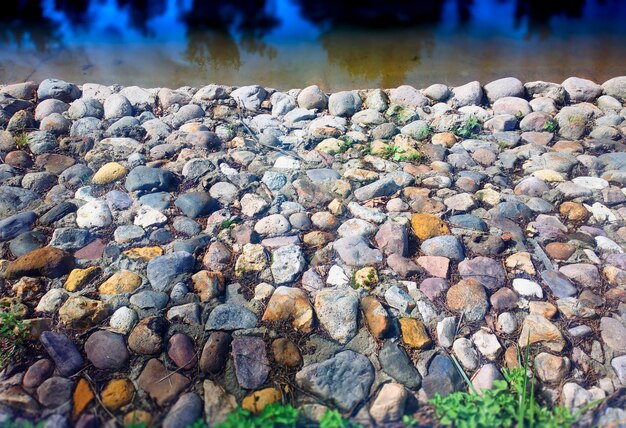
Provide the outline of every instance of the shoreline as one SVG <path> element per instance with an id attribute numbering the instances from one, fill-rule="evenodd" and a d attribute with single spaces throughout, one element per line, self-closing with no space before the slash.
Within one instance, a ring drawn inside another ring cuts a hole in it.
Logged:
<path id="1" fill-rule="evenodd" d="M 580 423 L 601 426 L 625 420 L 626 412 L 617 405 L 626 390 L 626 75 L 600 83 L 574 77 L 558 83 L 503 78 L 483 85 L 475 80 L 454 88 L 439 83 L 419 90 L 411 86 L 325 93 L 315 86 L 281 92 L 255 85 L 235 87 L 214 84 L 174 89 L 74 84 L 55 79 L 0 86 L 0 285 L 4 308 L 15 308 L 31 331 L 0 373 L 0 417 L 80 424 L 135 419 L 178 428 L 202 419 L 214 425 L 239 405 L 254 412 L 270 402 L 293 403 L 309 421 L 320 417 L 326 406 L 367 427 L 401 422 L 405 414 L 424 424 L 433 424 L 432 398 L 467 388 L 450 358 L 452 354 L 477 388 L 491 388 L 504 369 L 516 366 L 518 349 L 529 343 L 541 404 L 576 410 L 600 398 L 605 404 L 584 413 Z M 170 379 L 168 389 L 158 381 Z"/>

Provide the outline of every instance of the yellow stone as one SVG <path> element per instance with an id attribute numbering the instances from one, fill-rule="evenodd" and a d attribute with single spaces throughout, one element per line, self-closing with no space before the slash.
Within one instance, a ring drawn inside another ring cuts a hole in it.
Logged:
<path id="1" fill-rule="evenodd" d="M 109 162 L 104 165 L 96 172 L 92 178 L 92 183 L 98 185 L 102 185 L 107 184 L 113 182 L 122 178 L 126 175 L 128 171 L 126 167 L 117 162 Z"/>
<path id="2" fill-rule="evenodd" d="M 532 261 L 531 254 L 527 252 L 519 252 L 514 254 L 506 258 L 505 263 L 506 267 L 513 273 L 524 272 L 534 276 L 536 272 Z"/>
<path id="3" fill-rule="evenodd" d="M 149 427 L 152 421 L 152 417 L 150 413 L 146 411 L 142 410 L 135 410 L 126 414 L 123 419 L 123 426 L 144 426 Z"/>
<path id="4" fill-rule="evenodd" d="M 413 215 L 411 221 L 413 231 L 420 240 L 425 240 L 437 236 L 451 234 L 446 224 L 436 215 L 427 213 L 419 213 Z"/>
<path id="5" fill-rule="evenodd" d="M 265 407 L 270 404 L 277 402 L 281 399 L 282 395 L 280 391 L 276 388 L 270 387 L 252 393 L 245 397 L 242 402 L 242 408 L 256 414 L 262 412 Z"/>
<path id="6" fill-rule="evenodd" d="M 334 215 L 343 215 L 345 212 L 345 206 L 337 199 L 335 199 L 329 203 L 328 208 L 329 212 L 330 212 Z"/>
<path id="7" fill-rule="evenodd" d="M 531 175 L 535 177 L 543 180 L 547 182 L 561 182 L 565 181 L 563 175 L 553 170 L 545 169 L 543 170 L 539 170 L 532 173 Z"/>
<path id="8" fill-rule="evenodd" d="M 135 273 L 127 270 L 121 270 L 115 273 L 99 286 L 99 292 L 102 294 L 112 295 L 129 293 L 135 290 L 141 285 L 142 281 L 141 277 Z"/>
<path id="9" fill-rule="evenodd" d="M 78 382 L 73 394 L 73 409 L 72 413 L 73 417 L 74 418 L 78 417 L 94 398 L 94 394 L 88 382 L 82 377 Z"/>
<path id="10" fill-rule="evenodd" d="M 65 289 L 70 292 L 74 292 L 80 289 L 91 279 L 99 268 L 95 266 L 91 266 L 84 269 L 73 269 L 70 273 L 64 285 Z"/>
<path id="11" fill-rule="evenodd" d="M 335 138 L 327 138 L 319 143 L 315 148 L 317 151 L 329 154 L 336 154 L 340 152 L 343 141 Z"/>
<path id="12" fill-rule="evenodd" d="M 433 135 L 431 140 L 433 144 L 442 145 L 450 149 L 456 142 L 456 138 L 454 134 L 450 132 L 444 132 L 438 133 Z"/>
<path id="13" fill-rule="evenodd" d="M 427 347 L 431 344 L 431 340 L 423 323 L 413 318 L 401 318 L 399 321 L 401 330 L 402 338 L 405 343 L 412 348 L 423 349 Z"/>
<path id="14" fill-rule="evenodd" d="M 151 247 L 144 247 L 134 248 L 124 251 L 124 255 L 132 259 L 141 259 L 145 261 L 148 261 L 155 257 L 161 256 L 163 253 L 163 249 L 157 246 Z"/>
<path id="15" fill-rule="evenodd" d="M 101 399 L 104 406 L 111 410 L 116 410 L 131 402 L 132 399 L 135 392 L 135 388 L 132 382 L 128 379 L 113 379 L 105 387 L 101 394 Z"/>
<path id="16" fill-rule="evenodd" d="M 381 140 L 374 140 L 370 145 L 370 153 L 375 156 L 384 156 L 388 153 L 390 149 L 390 145 Z"/>
<path id="17" fill-rule="evenodd" d="M 379 280 L 376 269 L 372 267 L 365 267 L 358 270 L 354 275 L 354 282 L 356 286 L 362 287 L 367 289 L 371 289 L 377 284 Z"/>

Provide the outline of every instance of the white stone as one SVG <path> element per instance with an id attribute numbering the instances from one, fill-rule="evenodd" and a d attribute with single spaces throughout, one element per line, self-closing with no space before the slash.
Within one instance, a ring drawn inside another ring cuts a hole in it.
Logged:
<path id="1" fill-rule="evenodd" d="M 240 199 L 242 215 L 243 214 L 249 217 L 254 217 L 258 214 L 264 211 L 269 205 L 267 201 L 261 197 L 255 194 L 247 193 Z"/>
<path id="2" fill-rule="evenodd" d="M 109 326 L 114 330 L 118 332 L 123 334 L 127 334 L 134 326 L 138 320 L 138 316 L 136 312 L 132 309 L 126 306 L 122 306 L 114 312 L 110 319 Z"/>
<path id="3" fill-rule="evenodd" d="M 302 254 L 301 246 L 291 244 L 279 248 L 272 253 L 272 260 L 271 269 L 275 284 L 284 284 L 292 282 L 296 279 L 305 266 L 306 262 Z"/>
<path id="4" fill-rule="evenodd" d="M 143 205 L 139 209 L 134 219 L 134 224 L 141 227 L 146 228 L 154 226 L 159 226 L 167 223 L 167 218 L 164 214 L 157 210 L 149 206 Z"/>
<path id="5" fill-rule="evenodd" d="M 601 190 L 609 186 L 609 184 L 607 180 L 597 177 L 575 177 L 571 181 L 580 186 L 587 188 L 591 190 Z"/>
<path id="6" fill-rule="evenodd" d="M 94 200 L 88 202 L 77 210 L 76 221 L 77 225 L 82 228 L 103 227 L 109 226 L 113 221 L 111 212 L 105 200 Z"/>
<path id="7" fill-rule="evenodd" d="M 327 285 L 332 286 L 341 286 L 348 285 L 350 281 L 348 277 L 340 266 L 334 264 L 330 269 L 326 281 Z"/>
<path id="8" fill-rule="evenodd" d="M 35 309 L 36 312 L 45 313 L 55 313 L 58 309 L 65 301 L 70 296 L 65 289 L 59 288 L 52 288 L 42 296 L 38 304 Z"/>
<path id="9" fill-rule="evenodd" d="M 496 360 L 501 353 L 503 349 L 498 340 L 496 335 L 489 333 L 483 330 L 478 330 L 472 337 L 473 342 L 476 347 L 485 358 L 492 361 Z"/>
<path id="10" fill-rule="evenodd" d="M 376 226 L 366 221 L 359 219 L 353 218 L 346 221 L 338 228 L 337 232 L 340 237 L 359 236 L 369 236 L 374 234 L 377 230 Z"/>
<path id="11" fill-rule="evenodd" d="M 497 323 L 501 331 L 506 334 L 510 334 L 514 333 L 518 326 L 517 320 L 512 313 L 508 312 L 502 312 L 498 317 Z"/>
<path id="12" fill-rule="evenodd" d="M 446 317 L 438 323 L 436 328 L 437 334 L 437 338 L 440 346 L 447 348 L 452 347 L 456 330 L 456 321 L 455 317 Z"/>
<path id="13" fill-rule="evenodd" d="M 274 168 L 278 169 L 293 170 L 299 170 L 301 167 L 301 162 L 296 159 L 286 156 L 281 156 L 276 159 L 274 164 Z"/>
<path id="14" fill-rule="evenodd" d="M 513 287 L 516 292 L 522 296 L 529 297 L 536 297 L 540 299 L 543 298 L 543 292 L 541 286 L 535 282 L 525 279 L 521 278 L 517 278 L 513 280 Z"/>
<path id="15" fill-rule="evenodd" d="M 467 370 L 473 371 L 477 368 L 478 364 L 478 354 L 472 346 L 472 344 L 470 340 L 466 338 L 460 338 L 455 340 L 452 347 L 454 353 L 462 366 Z"/>
<path id="16" fill-rule="evenodd" d="M 414 301 L 409 294 L 399 287 L 394 285 L 389 288 L 385 293 L 385 299 L 388 305 L 393 308 L 403 313 L 410 313 L 415 306 L 415 302 Z"/>
<path id="17" fill-rule="evenodd" d="M 254 299 L 259 300 L 264 300 L 270 297 L 273 293 L 275 289 L 271 284 L 265 283 L 259 283 L 255 288 L 255 292 Z"/>

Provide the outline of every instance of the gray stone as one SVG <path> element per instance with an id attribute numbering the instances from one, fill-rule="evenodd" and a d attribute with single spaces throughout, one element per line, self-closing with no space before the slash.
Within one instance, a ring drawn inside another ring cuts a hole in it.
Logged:
<path id="1" fill-rule="evenodd" d="M 422 379 L 418 371 L 409 358 L 405 350 L 396 343 L 390 341 L 386 341 L 378 356 L 382 370 L 388 375 L 411 390 L 416 390 L 420 387 Z"/>
<path id="2" fill-rule="evenodd" d="M 358 296 L 355 291 L 347 287 L 339 287 L 335 289 L 328 288 L 320 291 L 316 294 L 315 301 L 315 311 L 322 327 L 326 330 L 333 339 L 343 344 L 346 343 L 354 337 L 357 331 L 357 323 L 359 303 Z"/>
<path id="3" fill-rule="evenodd" d="M 147 266 L 146 274 L 153 288 L 158 291 L 166 291 L 184 276 L 192 273 L 195 263 L 194 258 L 190 253 L 180 251 L 156 257 L 150 260 Z"/>
<path id="4" fill-rule="evenodd" d="M 65 376 L 71 376 L 78 372 L 83 366 L 84 362 L 80 353 L 72 341 L 66 336 L 61 333 L 57 333 L 50 331 L 45 331 L 40 335 L 40 340 L 46 351 L 55 363 L 59 373 Z"/>
<path id="5" fill-rule="evenodd" d="M 228 331 L 235 330 L 252 328 L 256 327 L 258 321 L 256 315 L 244 307 L 231 303 L 226 303 L 216 306 L 210 313 L 205 328 L 207 330 L 224 330 Z"/>

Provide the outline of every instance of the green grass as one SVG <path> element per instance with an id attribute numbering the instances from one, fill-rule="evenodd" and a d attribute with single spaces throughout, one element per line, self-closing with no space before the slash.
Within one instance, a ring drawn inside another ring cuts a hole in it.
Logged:
<path id="1" fill-rule="evenodd" d="M 530 384 L 528 374 L 529 346 L 526 346 L 524 367 L 503 370 L 504 380 L 494 380 L 492 389 L 485 389 L 480 396 L 456 359 L 452 355 L 452 360 L 472 392 L 455 392 L 444 397 L 438 394 L 430 402 L 435 408 L 436 415 L 442 424 L 459 428 L 522 427 L 568 428 L 574 424 L 581 413 L 599 403 L 594 402 L 572 415 L 570 411 L 563 407 L 556 406 L 551 409 L 540 405 L 535 399 L 535 376 L 532 372 Z M 521 367 L 520 355 L 518 359 Z"/>
<path id="2" fill-rule="evenodd" d="M 19 308 L 17 306 L 11 309 L 0 309 L 0 370 L 4 368 L 6 364 L 14 358 L 26 342 L 29 328 L 21 319 L 19 312 Z"/>
<path id="3" fill-rule="evenodd" d="M 222 230 L 227 229 L 233 226 L 233 225 L 241 223 L 241 220 L 238 218 L 233 218 L 231 219 L 222 221 L 222 222 L 220 225 L 220 229 Z"/>
<path id="4" fill-rule="evenodd" d="M 451 131 L 457 136 L 462 138 L 469 139 L 474 138 L 478 136 L 482 129 L 482 122 L 475 115 L 471 115 L 460 125 L 456 125 L 452 127 Z"/>
<path id="5" fill-rule="evenodd" d="M 415 152 L 407 155 L 405 150 L 395 145 L 389 145 L 383 149 L 383 152 L 381 153 L 381 157 L 397 162 L 411 161 L 418 162 L 422 161 L 424 159 L 424 155 L 420 152 Z"/>
<path id="6" fill-rule="evenodd" d="M 356 142 L 354 139 L 348 136 L 343 136 L 339 139 L 343 142 L 339 145 L 339 153 L 344 153 L 352 147 Z"/>
<path id="7" fill-rule="evenodd" d="M 27 134 L 23 133 L 22 133 L 15 137 L 15 141 L 16 145 L 19 149 L 23 149 L 28 146 L 28 141 Z"/>
<path id="8" fill-rule="evenodd" d="M 544 131 L 552 133 L 556 131 L 558 126 L 558 125 L 557 121 L 551 118 L 547 120 L 543 127 Z"/>

